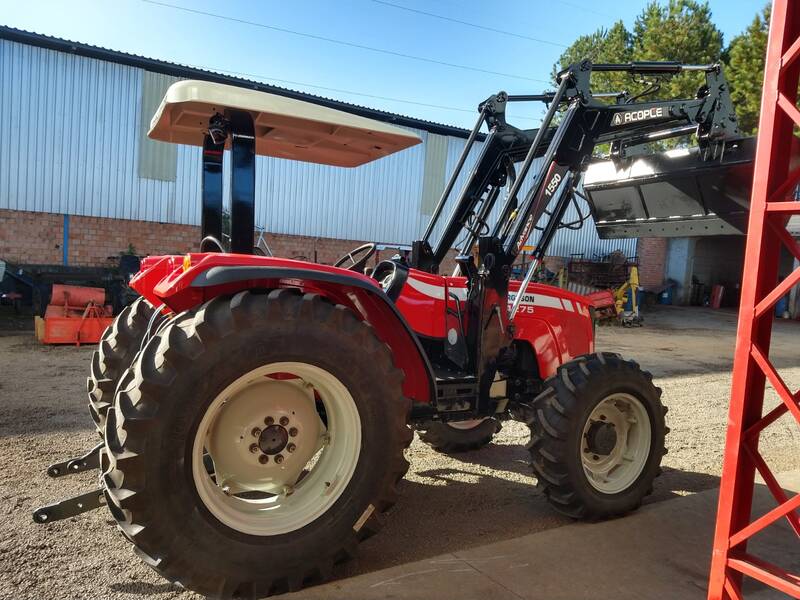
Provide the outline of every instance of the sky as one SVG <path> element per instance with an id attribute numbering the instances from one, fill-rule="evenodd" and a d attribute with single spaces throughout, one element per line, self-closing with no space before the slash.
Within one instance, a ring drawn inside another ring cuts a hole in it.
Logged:
<path id="1" fill-rule="evenodd" d="M 268 0 L 257 1 L 163 0 L 0 0 L 0 23 L 43 34 L 254 79 L 297 90 L 432 121 L 469 128 L 475 123 L 477 103 L 501 89 L 513 93 L 537 93 L 546 90 L 553 63 L 574 39 L 622 19 L 629 28 L 648 0 L 505 0 L 497 3 L 480 0 Z M 745 28 L 764 4 L 757 0 L 710 0 L 714 20 L 723 33 L 725 43 Z M 509 120 L 527 128 L 538 122 L 542 108 L 517 104 L 509 112 Z"/>

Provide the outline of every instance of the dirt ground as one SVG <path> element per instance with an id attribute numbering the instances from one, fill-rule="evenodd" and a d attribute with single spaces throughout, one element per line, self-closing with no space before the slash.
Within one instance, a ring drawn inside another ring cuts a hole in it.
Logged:
<path id="1" fill-rule="evenodd" d="M 188 599 L 196 596 L 176 589 L 143 564 L 115 528 L 105 508 L 47 526 L 33 524 L 30 513 L 38 506 L 89 489 L 96 484 L 96 472 L 52 480 L 45 475 L 46 465 L 91 447 L 97 439 L 85 408 L 85 378 L 92 347 L 40 347 L 29 333 L 9 332 L 0 338 L 0 492 L 0 598 L 29 599 Z M 382 532 L 361 546 L 359 558 L 336 572 L 343 577 L 564 525 L 568 520 L 555 514 L 536 493 L 526 460 L 526 428 L 508 421 L 494 443 L 483 450 L 452 457 L 437 454 L 416 440 L 409 451 L 411 466 L 400 501 L 390 515 Z M 650 503 L 708 489 L 718 484 L 726 420 L 736 316 L 733 312 L 663 307 L 648 311 L 643 329 L 598 328 L 598 349 L 621 352 L 652 371 L 670 409 L 668 423 L 672 430 L 668 440 L 669 454 L 664 458 L 664 474 L 658 480 Z M 800 433 L 787 416 L 768 427 L 760 444 L 769 463 L 778 471 L 800 468 Z M 798 349 L 800 322 L 776 322 L 771 356 L 791 389 L 800 387 Z M 771 391 L 766 404 L 773 406 L 778 399 Z"/>

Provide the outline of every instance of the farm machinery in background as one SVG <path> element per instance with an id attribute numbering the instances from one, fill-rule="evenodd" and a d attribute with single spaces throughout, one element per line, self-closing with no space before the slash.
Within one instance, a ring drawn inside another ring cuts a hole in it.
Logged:
<path id="1" fill-rule="evenodd" d="M 643 321 L 639 311 L 641 286 L 639 282 L 638 261 L 636 257 L 629 258 L 618 250 L 598 260 L 590 260 L 579 257 L 572 257 L 565 268 L 564 284 L 567 289 L 580 293 L 590 299 L 595 310 L 594 315 L 598 322 L 614 322 L 626 327 L 641 326 Z"/>
<path id="2" fill-rule="evenodd" d="M 35 329 L 37 339 L 46 344 L 73 344 L 77 345 L 89 343 L 94 344 L 99 342 L 103 333 L 113 322 L 113 307 L 105 303 L 106 289 L 100 288 L 53 284 L 50 301 L 43 317 L 35 316 Z"/>
<path id="3" fill-rule="evenodd" d="M 143 296 L 117 316 L 92 358 L 88 387 L 90 412 L 103 441 L 82 457 L 58 465 L 56 476 L 100 466 L 99 486 L 80 496 L 39 508 L 33 520 L 46 524 L 104 504 L 140 557 L 166 578 L 210 597 L 252 598 L 294 590 L 328 579 L 335 564 L 353 556 L 359 542 L 376 533 L 400 493 L 399 483 L 409 466 L 403 454 L 416 430 L 424 442 L 445 453 L 487 446 L 505 418 L 523 421 L 530 429 L 530 461 L 542 495 L 558 511 L 574 518 L 597 519 L 621 515 L 637 508 L 652 489 L 665 448 L 665 406 L 651 376 L 633 361 L 594 348 L 591 302 L 585 296 L 531 281 L 559 227 L 582 181 L 601 234 L 676 235 L 680 227 L 737 225 L 742 208 L 723 186 L 752 161 L 752 147 L 740 135 L 720 66 L 667 63 L 593 64 L 585 60 L 560 72 L 556 91 L 537 95 L 494 94 L 480 104 L 477 122 L 421 238 L 411 243 L 410 258 L 379 261 L 368 277 L 364 272 L 376 244 L 361 245 L 330 266 L 253 254 L 256 154 L 352 168 L 421 142 L 412 132 L 324 107 L 246 89 L 194 81 L 181 81 L 171 86 L 151 123 L 151 138 L 202 147 L 202 253 L 147 257 L 130 285 Z M 595 71 L 622 71 L 651 79 L 694 70 L 706 78 L 695 98 L 647 102 L 624 93 L 592 94 L 589 77 Z M 676 169 L 630 170 L 642 161 L 671 165 L 653 142 L 691 134 L 698 142 Z M 515 102 L 544 102 L 548 107 L 540 129 L 520 130 L 506 121 L 506 106 Z M 230 149 L 231 242 L 222 240 L 223 152 Z M 521 281 L 512 280 L 512 266 L 536 230 L 540 237 Z M 459 192 L 453 192 L 483 125 L 488 131 Z M 455 247 L 457 270 L 450 276 L 438 271 Z M 610 144 L 611 160 L 598 163 L 592 153 L 599 144 Z M 589 174 L 599 163 L 605 170 L 590 188 Z"/>
<path id="4" fill-rule="evenodd" d="M 47 344 L 93 344 L 99 341 L 103 332 L 110 324 L 114 315 L 120 312 L 138 296 L 128 285 L 131 276 L 139 270 L 140 262 L 138 257 L 132 254 L 123 254 L 118 257 L 109 257 L 116 264 L 108 267 L 90 267 L 66 265 L 17 265 L 0 260 L 0 300 L 11 304 L 17 317 L 33 317 L 37 340 Z"/>
<path id="5" fill-rule="evenodd" d="M 531 281 L 557 287 L 582 295 L 589 301 L 595 322 L 620 324 L 625 327 L 641 326 L 643 322 L 639 312 L 639 307 L 642 288 L 639 283 L 638 264 L 638 257 L 628 258 L 619 250 L 608 255 L 587 260 L 582 255 L 572 255 L 566 263 L 555 271 L 550 270 L 548 263 L 544 260 L 539 264 Z M 519 273 L 523 273 L 528 263 L 524 254 L 522 260 L 516 263 L 512 269 L 512 278 L 519 278 Z M 561 259 L 557 257 L 556 261 L 560 263 Z"/>

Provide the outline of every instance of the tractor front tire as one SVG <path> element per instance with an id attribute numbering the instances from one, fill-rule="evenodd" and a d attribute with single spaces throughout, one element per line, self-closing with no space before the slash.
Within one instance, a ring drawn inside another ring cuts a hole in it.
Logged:
<path id="1" fill-rule="evenodd" d="M 545 382 L 543 391 L 533 400 L 533 410 L 528 413 L 527 422 L 531 430 L 529 448 L 534 473 L 546 498 L 557 511 L 573 518 L 595 520 L 621 515 L 638 508 L 645 497 L 652 492 L 654 480 L 660 472 L 660 461 L 666 452 L 664 442 L 667 431 L 664 418 L 667 410 L 661 403 L 661 390 L 653 385 L 651 375 L 636 364 L 612 353 L 598 353 L 582 356 L 561 366 L 555 375 Z"/>
<path id="2" fill-rule="evenodd" d="M 501 430 L 500 421 L 494 418 L 487 418 L 479 420 L 450 423 L 431 422 L 425 425 L 425 429 L 418 432 L 421 440 L 440 453 L 450 454 L 480 449 L 491 442 L 495 434 Z"/>
<path id="3" fill-rule="evenodd" d="M 104 427 L 107 413 L 113 402 L 114 393 L 122 375 L 131 364 L 148 332 L 157 327 L 165 317 L 160 315 L 153 320 L 154 308 L 146 299 L 140 297 L 123 309 L 110 326 L 109 325 L 103 333 L 97 350 L 92 353 L 90 373 L 87 379 L 88 404 L 90 415 L 99 433 L 103 435 Z"/>
<path id="4" fill-rule="evenodd" d="M 106 424 L 106 445 L 102 466 L 106 501 L 124 535 L 135 545 L 137 553 L 162 576 L 200 594 L 216 598 L 255 598 L 292 591 L 327 580 L 335 563 L 352 557 L 359 542 L 377 531 L 398 496 L 397 485 L 409 468 L 404 453 L 414 435 L 408 424 L 412 402 L 402 394 L 403 372 L 394 365 L 391 350 L 352 311 L 318 296 L 284 289 L 267 293 L 241 292 L 232 297 L 219 297 L 179 316 L 152 338 L 122 379 Z"/>

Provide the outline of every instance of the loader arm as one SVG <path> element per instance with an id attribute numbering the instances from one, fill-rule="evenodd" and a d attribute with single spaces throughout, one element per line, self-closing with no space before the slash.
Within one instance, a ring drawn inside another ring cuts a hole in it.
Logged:
<path id="1" fill-rule="evenodd" d="M 546 184 L 565 180 L 567 170 L 572 171 L 572 188 L 578 185 L 597 145 L 610 144 L 612 160 L 619 162 L 653 153 L 652 143 L 694 133 L 701 149 L 708 155 L 716 156 L 723 152 L 725 144 L 741 140 L 727 82 L 719 65 L 681 65 L 674 63 L 591 64 L 586 60 L 559 73 L 559 88 L 556 92 L 536 95 L 509 95 L 501 91 L 480 104 L 479 117 L 421 240 L 415 242 L 412 266 L 435 273 L 465 229 L 468 235 L 460 250 L 469 249 L 481 235 L 470 230 L 468 218 L 488 215 L 499 196 L 495 191 L 508 183 L 508 165 L 523 159 L 491 236 L 503 240 L 507 259 L 514 259 L 520 250 L 507 242 L 536 226 L 546 208 L 533 200 L 553 200 L 556 189 L 543 196 L 540 192 L 548 173 L 554 176 Z M 620 71 L 641 75 L 668 75 L 687 71 L 702 71 L 706 77 L 695 98 L 648 102 L 633 102 L 623 93 L 592 93 L 589 85 L 592 71 Z M 539 129 L 521 130 L 506 122 L 505 113 L 508 102 L 549 102 L 550 108 Z M 484 124 L 489 128 L 478 158 L 436 241 L 432 239 L 437 225 L 479 131 Z M 527 195 L 520 201 L 520 191 L 529 175 L 534 181 Z M 543 157 L 544 161 L 531 176 L 533 162 Z M 600 101 L 609 98 L 618 100 L 611 104 Z M 560 110 L 560 120 L 554 125 Z M 559 166 L 557 175 L 553 163 Z"/>
<path id="2" fill-rule="evenodd" d="M 609 144 L 612 162 L 620 166 L 653 152 L 653 142 L 690 135 L 696 136 L 702 160 L 723 156 L 726 148 L 742 141 L 725 78 L 719 65 L 681 65 L 674 63 L 597 64 L 585 61 L 570 66 L 557 75 L 558 88 L 550 94 L 513 96 L 501 91 L 480 104 L 478 119 L 422 239 L 412 244 L 412 267 L 435 273 L 458 239 L 462 239 L 456 260 L 460 273 L 468 277 L 468 300 L 470 361 L 483 388 L 510 353 L 514 333 L 514 318 L 537 266 L 548 250 L 598 145 Z M 640 102 L 625 93 L 592 94 L 590 79 L 593 71 L 617 71 L 651 77 L 669 76 L 685 71 L 702 71 L 706 79 L 694 98 Z M 508 102 L 544 101 L 549 106 L 539 129 L 521 130 L 506 122 L 505 112 Z M 509 312 L 506 311 L 511 268 L 534 230 L 541 232 L 532 261 Z M 441 228 L 439 221 L 461 171 L 484 123 L 489 128 L 478 158 Z M 498 218 L 489 231 L 486 217 L 497 208 Z M 505 186 L 508 190 L 503 206 L 495 207 Z M 476 259 L 470 254 L 477 245 Z M 530 180 L 527 193 L 521 191 Z M 442 233 L 434 240 L 436 230 Z"/>

